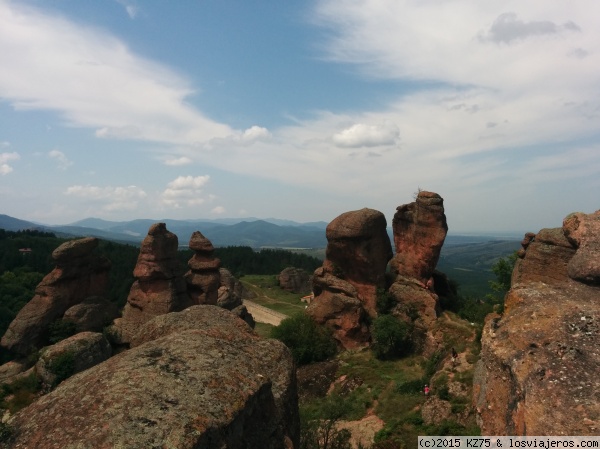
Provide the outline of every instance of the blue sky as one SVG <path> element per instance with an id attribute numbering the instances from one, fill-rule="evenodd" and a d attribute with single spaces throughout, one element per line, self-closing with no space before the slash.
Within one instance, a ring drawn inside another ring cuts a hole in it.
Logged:
<path id="1" fill-rule="evenodd" d="M 545 0 L 490 2 L 459 0 L 323 0 L 300 2 L 277 2 L 257 0 L 140 1 L 128 0 L 0 0 L 0 213 L 50 224 L 65 224 L 91 216 L 112 220 L 177 218 L 272 217 L 302 221 L 331 220 L 343 212 L 368 207 L 384 212 L 390 223 L 397 206 L 411 201 L 418 188 L 438 192 L 444 199 L 450 232 L 524 232 L 559 226 L 566 215 L 574 211 L 592 212 L 600 208 L 600 10 L 600 3 Z"/>

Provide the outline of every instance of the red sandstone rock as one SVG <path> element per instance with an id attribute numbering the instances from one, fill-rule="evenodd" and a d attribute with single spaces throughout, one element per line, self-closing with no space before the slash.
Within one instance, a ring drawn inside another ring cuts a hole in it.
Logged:
<path id="1" fill-rule="evenodd" d="M 10 325 L 2 339 L 2 346 L 18 354 L 25 355 L 47 343 L 45 340 L 49 324 L 61 318 L 67 309 L 81 302 L 87 297 L 105 294 L 108 278 L 108 272 L 110 268 L 110 262 L 104 257 L 96 256 L 93 251 L 99 242 L 94 238 L 85 238 L 64 243 L 53 252 L 53 258 L 56 263 L 56 268 L 44 278 L 36 288 L 34 297 L 24 306 Z"/>
<path id="2" fill-rule="evenodd" d="M 279 274 L 278 279 L 280 287 L 285 290 L 299 294 L 307 294 L 311 292 L 311 277 L 306 271 L 295 267 L 287 267 Z"/>
<path id="3" fill-rule="evenodd" d="M 577 249 L 575 256 L 570 261 L 568 267 L 569 276 L 574 279 L 584 282 L 594 284 L 600 284 L 600 209 L 592 214 L 575 213 L 567 216 L 563 222 L 563 230 L 566 237 Z"/>
<path id="4" fill-rule="evenodd" d="M 221 286 L 219 268 L 221 263 L 219 259 L 214 257 L 214 248 L 211 242 L 198 231 L 195 231 L 192 235 L 188 246 L 196 252 L 188 262 L 189 271 L 185 274 L 185 278 L 189 295 L 193 304 L 217 304 L 220 284 Z"/>
<path id="5" fill-rule="evenodd" d="M 420 191 L 415 202 L 398 207 L 392 223 L 396 253 L 391 263 L 392 273 L 408 277 L 419 279 L 425 286 L 430 279 L 439 259 L 440 254 L 448 229 L 444 212 L 443 199 L 437 194 L 432 192 Z"/>
<path id="6" fill-rule="evenodd" d="M 391 245 L 387 234 L 385 217 L 381 212 L 366 208 L 361 210 L 344 213 L 332 221 L 327 227 L 326 233 L 328 241 L 325 260 L 322 267 L 316 270 L 313 277 L 313 289 L 315 297 L 306 311 L 319 323 L 332 328 L 334 336 L 344 348 L 353 348 L 368 344 L 369 338 L 367 316 L 376 316 L 376 305 L 377 289 L 385 287 L 385 272 L 387 263 L 392 256 Z"/>
<path id="7" fill-rule="evenodd" d="M 568 268 L 576 253 L 569 240 L 579 242 L 578 231 L 570 215 L 565 221 L 565 238 L 562 228 L 541 230 L 529 243 L 522 259 L 518 260 L 513 273 L 512 286 L 506 297 L 503 317 L 493 313 L 488 316 L 483 330 L 481 358 L 477 366 L 474 382 L 474 401 L 482 434 L 487 435 L 597 435 L 600 408 L 600 287 L 581 283 L 569 277 Z"/>
<path id="8" fill-rule="evenodd" d="M 87 298 L 80 303 L 73 306 L 68 309 L 63 316 L 63 320 L 70 321 L 76 324 L 76 332 L 100 332 L 115 319 L 120 315 L 119 309 L 117 308 L 116 304 L 102 297 L 96 296 Z"/>
<path id="9" fill-rule="evenodd" d="M 176 322 L 166 325 L 170 329 L 161 337 L 119 354 L 66 380 L 57 388 L 11 418 L 10 426 L 14 431 L 10 447 L 14 449 L 29 448 L 43 449 L 80 447 L 145 449 L 159 447 L 184 449 L 199 448 L 254 448 L 279 449 L 299 447 L 299 423 L 295 368 L 290 352 L 280 341 L 259 338 L 240 320 L 229 312 L 212 306 L 199 306 L 174 316 L 193 315 L 193 320 L 188 323 L 193 329 L 175 331 Z M 191 322 L 205 323 L 207 327 L 195 325 Z"/>
<path id="10" fill-rule="evenodd" d="M 121 319 L 115 321 L 117 328 L 115 332 L 119 337 L 121 343 L 128 343 L 140 326 L 155 316 L 175 311 L 180 311 L 191 305 L 191 300 L 187 293 L 185 280 L 182 275 L 183 270 L 177 257 L 178 240 L 176 235 L 168 231 L 164 223 L 156 223 L 150 227 L 148 235 L 142 243 L 134 273 L 136 279 L 131 288 Z"/>

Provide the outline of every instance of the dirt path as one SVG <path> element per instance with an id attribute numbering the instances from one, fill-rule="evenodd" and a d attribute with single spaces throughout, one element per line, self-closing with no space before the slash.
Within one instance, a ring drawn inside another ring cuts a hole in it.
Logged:
<path id="1" fill-rule="evenodd" d="M 262 323 L 270 324 L 276 326 L 280 324 L 283 319 L 288 318 L 288 316 L 257 304 L 249 300 L 244 300 L 243 303 L 254 318 L 255 321 Z"/>

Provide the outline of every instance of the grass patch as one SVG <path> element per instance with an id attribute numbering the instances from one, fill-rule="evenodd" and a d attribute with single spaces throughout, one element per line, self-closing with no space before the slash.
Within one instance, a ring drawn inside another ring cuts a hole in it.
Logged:
<path id="1" fill-rule="evenodd" d="M 274 326 L 269 324 L 257 322 L 255 324 L 254 330 L 260 337 L 265 338 L 270 338 L 271 332 L 271 331 Z"/>
<path id="2" fill-rule="evenodd" d="M 240 280 L 247 289 L 253 292 L 256 296 L 251 301 L 286 315 L 291 316 L 305 309 L 306 304 L 300 300 L 305 295 L 292 293 L 280 288 L 278 284 L 277 276 L 273 275 L 246 275 Z"/>
<path id="3" fill-rule="evenodd" d="M 0 406 L 5 409 L 8 409 L 12 415 L 13 414 L 32 403 L 36 399 L 41 387 L 39 380 L 35 374 L 31 373 L 30 375 L 21 377 L 9 384 L 2 384 L 0 388 L 0 395 L 2 399 Z"/>

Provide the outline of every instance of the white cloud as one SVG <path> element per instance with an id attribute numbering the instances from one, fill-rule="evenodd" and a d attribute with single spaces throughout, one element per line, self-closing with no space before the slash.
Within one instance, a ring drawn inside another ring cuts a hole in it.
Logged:
<path id="1" fill-rule="evenodd" d="M 65 170 L 69 167 L 73 165 L 73 162 L 68 159 L 66 155 L 62 152 L 58 150 L 53 150 L 48 153 L 49 157 L 56 160 L 58 162 L 58 166 L 61 170 Z"/>
<path id="2" fill-rule="evenodd" d="M 187 144 L 208 141 L 213 138 L 229 136 L 233 132 L 229 127 L 211 120 L 185 102 L 194 91 L 185 78 L 164 66 L 135 55 L 123 42 L 104 31 L 76 24 L 62 17 L 47 14 L 33 8 L 23 7 L 16 2 L 0 2 L 0 53 L 11 63 L 0 66 L 0 97 L 8 101 L 16 110 L 51 110 L 60 112 L 70 126 L 97 128 L 97 137 L 124 139 L 137 139 L 174 144 Z"/>
<path id="3" fill-rule="evenodd" d="M 206 201 L 203 190 L 210 179 L 209 175 L 204 176 L 180 176 L 174 180 L 168 183 L 167 187 L 161 196 L 162 204 L 168 207 L 178 208 L 201 205 Z"/>
<path id="4" fill-rule="evenodd" d="M 224 207 L 222 206 L 218 206 L 214 208 L 211 211 L 212 214 L 221 215 L 225 213 L 226 211 Z"/>
<path id="5" fill-rule="evenodd" d="M 20 159 L 20 155 L 16 152 L 5 152 L 0 154 L 0 175 L 7 175 L 13 171 L 13 167 L 7 163 L 10 161 Z M 9 146 L 8 142 L 2 142 L 2 147 L 7 147 Z"/>
<path id="6" fill-rule="evenodd" d="M 556 35 L 563 31 L 580 31 L 580 29 L 574 22 L 570 21 L 561 26 L 547 20 L 539 20 L 526 22 L 517 18 L 517 14 L 513 12 L 508 12 L 500 15 L 493 23 L 488 32 L 480 36 L 482 40 L 487 40 L 498 43 L 509 43 L 514 41 L 526 39 L 531 37 L 547 35 Z"/>
<path id="7" fill-rule="evenodd" d="M 134 2 L 130 0 L 115 0 L 124 7 L 128 15 L 131 19 L 135 19 L 139 12 L 139 6 Z"/>
<path id="8" fill-rule="evenodd" d="M 86 201 L 86 203 L 93 202 L 100 203 L 103 210 L 106 211 L 131 210 L 135 209 L 138 205 L 140 201 L 147 197 L 146 191 L 136 186 L 115 187 L 111 186 L 104 187 L 88 185 L 75 185 L 67 188 L 64 193 L 69 196 L 80 198 Z"/>
<path id="9" fill-rule="evenodd" d="M 369 125 L 360 123 L 352 126 L 338 133 L 333 136 L 333 142 L 340 147 L 352 148 L 361 147 L 371 147 L 395 144 L 399 137 L 399 130 L 397 126 L 389 122 L 379 125 Z"/>
<path id="10" fill-rule="evenodd" d="M 189 157 L 183 156 L 176 158 L 172 158 L 166 159 L 164 160 L 164 164 L 170 166 L 176 166 L 187 165 L 192 163 L 192 161 Z"/>
<path id="11" fill-rule="evenodd" d="M 254 125 L 243 132 L 241 139 L 244 141 L 253 141 L 263 139 L 267 139 L 271 137 L 271 133 L 265 128 Z"/>

